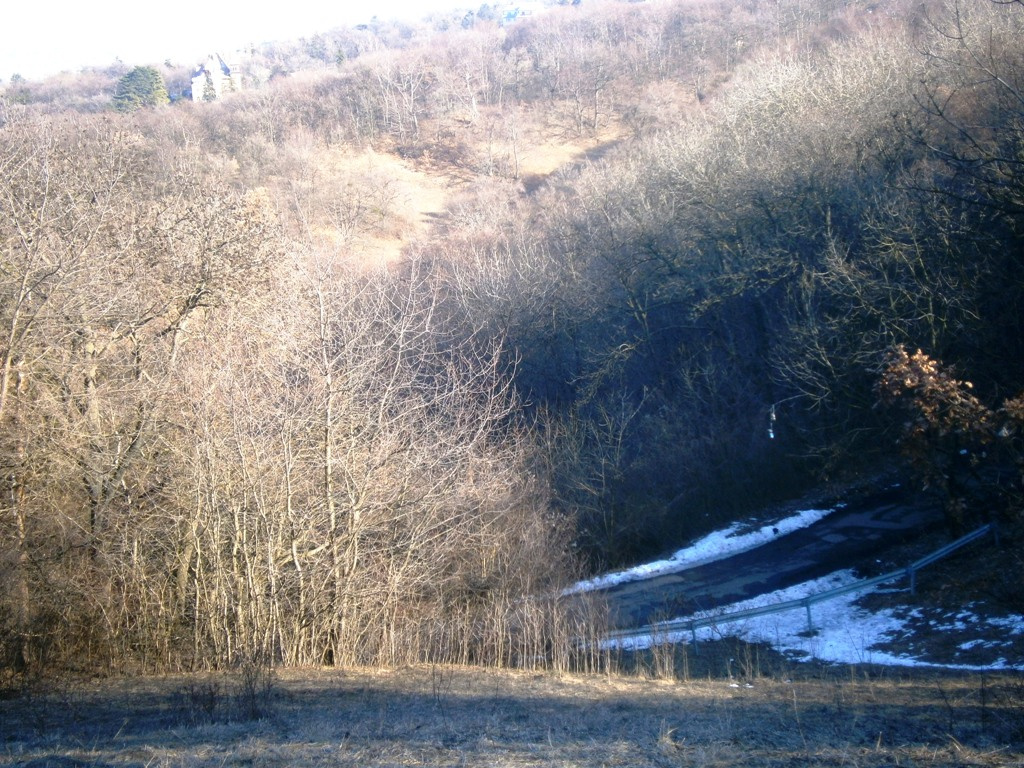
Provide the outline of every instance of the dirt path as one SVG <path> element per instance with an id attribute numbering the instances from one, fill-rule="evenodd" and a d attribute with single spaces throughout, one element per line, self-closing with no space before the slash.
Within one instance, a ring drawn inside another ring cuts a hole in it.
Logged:
<path id="1" fill-rule="evenodd" d="M 893 487 L 849 501 L 846 506 L 813 525 L 783 536 L 759 548 L 685 571 L 618 585 L 604 590 L 611 603 L 614 624 L 621 628 L 640 626 L 656 621 L 719 607 L 787 587 L 843 569 L 871 567 L 886 548 L 904 542 L 915 535 L 941 525 L 941 511 L 935 506 L 923 502 L 919 495 L 901 487 Z"/>

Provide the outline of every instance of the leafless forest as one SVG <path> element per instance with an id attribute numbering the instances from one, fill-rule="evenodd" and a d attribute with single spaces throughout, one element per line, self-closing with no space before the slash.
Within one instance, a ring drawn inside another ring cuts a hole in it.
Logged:
<path id="1" fill-rule="evenodd" d="M 1019 509 L 1024 373 L 1024 10 L 1020 2 L 865 0 L 594 2 L 500 26 L 485 10 L 410 26 L 371 25 L 253 49 L 239 66 L 243 88 L 218 100 L 117 112 L 110 105 L 123 65 L 31 82 L 15 77 L 0 86 L 0 659 L 3 669 L 196 669 L 244 664 L 375 665 L 433 662 L 569 668 L 599 664 L 574 652 L 572 640 L 601 622 L 601 608 L 558 599 L 560 588 L 582 571 L 647 555 L 767 502 L 891 461 L 902 448 L 942 496 L 953 528 L 983 509 Z M 172 98 L 188 84 L 186 69 L 159 66 Z M 969 478 L 1009 473 L 996 491 Z M 1004 588 L 1019 595 L 1019 569 Z"/>

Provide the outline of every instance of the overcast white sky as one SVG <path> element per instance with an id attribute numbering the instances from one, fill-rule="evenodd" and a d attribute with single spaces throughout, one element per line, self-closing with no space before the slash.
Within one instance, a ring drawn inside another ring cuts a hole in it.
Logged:
<path id="1" fill-rule="evenodd" d="M 229 52 L 249 44 L 298 38 L 342 26 L 369 21 L 372 17 L 418 19 L 434 11 L 474 5 L 458 0 L 375 0 L 369 3 L 350 0 L 282 0 L 274 3 L 248 0 L 213 0 L 169 3 L 140 0 L 11 0 L 0 14 L 0 78 L 5 84 L 15 72 L 32 80 L 66 70 L 75 72 L 84 66 L 107 66 L 119 58 L 126 64 L 160 64 L 166 60 L 191 65 L 212 51 Z"/>

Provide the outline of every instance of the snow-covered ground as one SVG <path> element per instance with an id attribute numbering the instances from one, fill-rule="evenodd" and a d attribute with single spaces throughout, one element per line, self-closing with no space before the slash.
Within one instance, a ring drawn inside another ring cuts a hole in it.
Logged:
<path id="1" fill-rule="evenodd" d="M 796 661 L 814 659 L 839 663 L 865 663 L 905 666 L 938 666 L 963 669 L 1022 669 L 1021 660 L 999 657 L 993 663 L 982 666 L 939 664 L 923 661 L 912 656 L 898 656 L 879 650 L 875 646 L 905 631 L 905 620 L 888 610 L 870 612 L 856 605 L 858 599 L 875 588 L 870 587 L 812 605 L 813 633 L 808 632 L 806 612 L 802 607 L 766 616 L 752 618 L 697 630 L 698 642 L 727 636 L 739 638 L 752 643 L 765 642 Z M 715 613 L 722 615 L 741 610 L 794 600 L 847 585 L 858 580 L 852 571 L 845 570 L 782 590 L 718 609 Z M 976 634 L 984 635 L 1024 634 L 1024 617 L 1020 616 L 986 619 L 964 609 L 958 618 L 959 628 L 970 624 Z M 689 642 L 691 638 L 689 631 L 674 635 L 644 636 L 618 641 L 623 648 L 646 648 L 655 642 Z M 964 650 L 991 642 L 979 638 L 963 643 Z M 703 618 L 712 614 L 697 614 L 679 618 Z"/>
<path id="2" fill-rule="evenodd" d="M 645 579 L 660 575 L 679 572 L 744 552 L 760 546 L 777 537 L 811 525 L 842 506 L 827 509 L 811 509 L 798 512 L 792 516 L 752 531 L 741 532 L 745 527 L 737 523 L 724 530 L 711 533 L 693 544 L 674 553 L 670 558 L 636 566 L 626 570 L 611 573 L 578 583 L 569 589 L 567 593 L 583 592 L 606 588 L 617 584 Z"/>
<path id="3" fill-rule="evenodd" d="M 986 666 L 938 665 L 909 656 L 898 656 L 875 649 L 878 645 L 904 632 L 908 618 L 901 618 L 888 609 L 870 613 L 856 604 L 868 592 L 892 587 L 884 585 L 852 592 L 812 605 L 813 633 L 808 632 L 806 611 L 802 607 L 761 617 L 746 619 L 697 630 L 698 641 L 730 636 L 753 642 L 765 642 L 795 660 L 818 660 L 841 663 L 866 663 L 907 666 L 942 666 L 979 669 L 1023 669 L 1024 659 L 999 657 Z M 739 534 L 739 525 L 708 535 L 691 546 L 677 552 L 671 558 L 578 583 L 569 591 L 582 592 L 666 573 L 675 573 L 752 549 L 772 539 L 816 522 L 832 511 L 815 509 L 798 512 L 794 516 L 751 532 Z M 825 577 L 717 609 L 712 613 L 677 617 L 681 620 L 727 614 L 746 609 L 791 601 L 851 584 L 858 580 L 852 571 L 842 570 Z M 1000 641 L 991 641 L 984 638 L 1024 635 L 1024 616 L 1012 616 L 995 619 L 974 615 L 968 605 L 955 619 L 953 629 L 970 626 L 976 637 L 959 646 L 964 650 L 987 644 L 998 650 Z M 646 636 L 614 641 L 625 648 L 647 648 L 654 642 L 690 642 L 690 632 L 670 636 L 662 632 L 655 637 Z"/>

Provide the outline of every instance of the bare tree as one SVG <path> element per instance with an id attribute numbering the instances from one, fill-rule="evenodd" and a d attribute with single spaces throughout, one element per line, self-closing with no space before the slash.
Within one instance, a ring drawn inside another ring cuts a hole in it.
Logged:
<path id="1" fill-rule="evenodd" d="M 8 126 L 4 132 L 5 170 L 0 191 L 12 214 L 4 221 L 4 309 L 6 338 L 0 383 L 4 389 L 0 416 L 10 429 L 4 457 L 20 562 L 51 560 L 32 602 L 40 621 L 51 621 L 63 605 L 71 607 L 87 626 L 90 609 L 105 616 L 104 631 L 116 636 L 120 618 L 134 623 L 130 608 L 108 611 L 115 572 L 137 555 L 139 540 L 130 533 L 142 513 L 138 505 L 160 482 L 159 459 L 179 350 L 194 318 L 257 287 L 271 238 L 264 200 L 201 187 L 181 176 L 174 194 L 147 193 L 146 141 L 131 131 L 90 121 L 54 122 Z M 27 595 L 25 570 L 19 567 L 17 594 Z M 46 579 L 67 578 L 62 589 L 46 590 Z M 90 571 L 90 578 L 72 579 L 77 567 Z M 58 646 L 74 636 L 57 633 Z M 28 413 L 37 424 L 26 431 Z"/>

